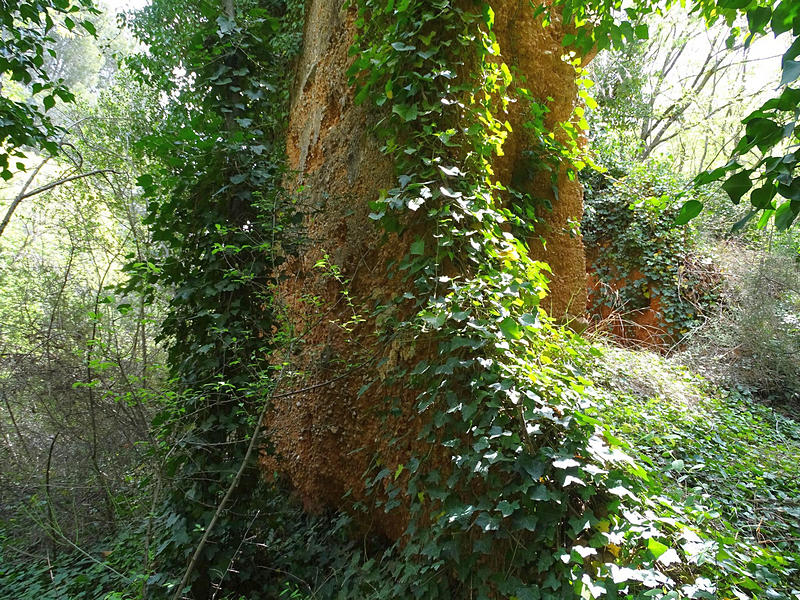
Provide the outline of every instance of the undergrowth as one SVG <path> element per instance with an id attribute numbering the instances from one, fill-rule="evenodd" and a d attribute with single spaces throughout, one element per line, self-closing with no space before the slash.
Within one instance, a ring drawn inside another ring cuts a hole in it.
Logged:
<path id="1" fill-rule="evenodd" d="M 682 504 L 697 526 L 716 535 L 715 545 L 694 550 L 712 561 L 728 561 L 725 544 L 764 548 L 778 567 L 774 576 L 782 589 L 781 597 L 798 597 L 800 590 L 800 467 L 800 424 L 756 402 L 747 391 L 720 389 L 688 369 L 649 352 L 626 350 L 610 346 L 603 348 L 602 356 L 596 363 L 594 376 L 604 389 L 614 391 L 603 396 L 599 406 L 611 431 L 626 443 L 631 453 L 648 471 L 651 492 L 665 495 Z M 740 585 L 751 591 L 756 589 L 746 574 L 740 574 Z"/>
<path id="2" fill-rule="evenodd" d="M 644 553 L 657 558 L 648 576 L 663 578 L 649 589 L 621 588 L 617 597 L 800 598 L 800 470 L 796 458 L 800 453 L 800 424 L 777 414 L 737 392 L 724 392 L 689 370 L 652 353 L 598 345 L 592 347 L 568 337 L 579 358 L 572 366 L 595 380 L 584 388 L 584 396 L 594 398 L 574 417 L 597 425 L 614 447 L 614 461 L 639 474 L 639 487 L 611 490 L 624 499 L 635 492 L 648 500 L 633 502 L 619 512 L 646 539 Z M 353 526 L 351 517 L 340 513 L 307 515 L 285 487 L 263 484 L 258 492 L 262 508 L 224 570 L 210 574 L 217 599 L 240 600 L 244 598 L 339 599 L 409 597 L 414 586 L 398 597 L 398 575 L 412 569 L 418 576 L 418 590 L 447 575 L 447 566 L 429 572 L 418 558 L 409 564 L 408 550 Z M 2 555 L 0 586 L 6 596 L 21 600 L 80 599 L 126 600 L 138 597 L 143 581 L 170 574 L 145 574 L 142 561 L 143 530 L 131 529 L 83 553 L 66 548 L 54 562 L 33 564 Z M 598 527 L 602 545 L 597 548 L 617 579 L 645 578 L 646 570 L 611 565 L 626 557 L 625 537 L 613 536 L 614 519 Z M 561 564 L 593 560 L 592 541 L 553 556 Z M 667 578 L 679 578 L 685 582 L 671 594 L 662 589 Z M 152 545 L 168 542 L 171 530 L 160 526 Z M 240 596 L 230 580 L 248 581 L 248 595 Z M 473 552 L 480 553 L 482 537 L 469 534 Z M 464 582 L 454 578 L 447 583 L 451 590 L 463 589 Z M 455 549 L 443 550 L 430 549 L 429 561 Z M 728 588 L 718 588 L 723 572 Z M 564 455 L 560 461 L 581 460 Z M 665 537 L 654 525 L 671 533 Z M 525 598 L 512 592 L 504 597 Z M 569 520 L 580 528 L 580 518 Z M 452 513 L 448 520 L 464 518 Z"/>
<path id="3" fill-rule="evenodd" d="M 722 301 L 707 321 L 690 336 L 680 356 L 682 361 L 728 388 L 738 388 L 790 414 L 797 415 L 800 405 L 800 272 L 796 258 L 783 249 L 769 253 L 749 248 L 740 240 L 733 239 L 724 244 L 719 242 L 715 248 L 715 262 L 723 269 Z"/>

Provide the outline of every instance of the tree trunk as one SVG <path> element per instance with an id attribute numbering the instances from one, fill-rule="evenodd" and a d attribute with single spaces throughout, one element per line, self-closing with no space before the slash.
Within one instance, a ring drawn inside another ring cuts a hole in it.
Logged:
<path id="1" fill-rule="evenodd" d="M 295 381 L 295 389 L 316 386 L 313 390 L 277 398 L 265 424 L 276 455 L 261 459 L 265 471 L 286 473 L 308 509 L 342 505 L 342 495 L 351 490 L 356 499 L 363 497 L 363 476 L 379 455 L 382 464 L 392 469 L 404 461 L 415 444 L 420 418 L 406 413 L 385 418 L 392 398 L 398 407 L 412 406 L 417 392 L 384 384 L 384 377 L 394 366 L 422 356 L 428 349 L 397 339 L 384 343 L 375 334 L 380 325 L 369 315 L 375 303 L 404 293 L 402 278 L 387 279 L 387 264 L 404 256 L 415 236 L 407 230 L 382 243 L 382 230 L 369 217 L 369 203 L 396 182 L 392 163 L 384 156 L 371 132 L 376 118 L 367 104 L 357 106 L 345 72 L 353 58 L 347 54 L 355 36 L 355 11 L 338 0 L 310 0 L 306 9 L 303 49 L 297 63 L 287 142 L 288 165 L 294 174 L 288 184 L 306 206 L 307 250 L 289 265 L 280 293 L 297 336 L 306 331 L 303 349 L 292 364 L 304 377 Z M 528 4 L 509 0 L 493 0 L 496 33 L 503 61 L 526 77 L 528 89 L 550 108 L 547 125 L 570 120 L 576 99 L 575 70 L 561 59 L 560 27 L 542 27 Z M 558 199 L 554 197 L 549 173 L 538 174 L 528 183 L 534 195 L 550 200 L 553 210 L 543 211 L 537 231 L 544 242 L 529 240 L 533 256 L 552 265 L 551 292 L 542 305 L 556 318 L 582 314 L 586 303 L 585 260 L 581 237 L 568 229 L 571 221 L 579 222 L 582 214 L 582 189 L 562 171 L 558 175 Z M 525 148 L 523 136 L 524 106 L 513 104 L 507 117 L 513 129 L 493 167 L 498 178 L 508 185 Z M 395 538 L 403 524 L 394 516 L 382 516 L 378 527 Z M 338 271 L 316 265 L 325 258 Z M 350 326 L 355 312 L 366 320 Z"/>

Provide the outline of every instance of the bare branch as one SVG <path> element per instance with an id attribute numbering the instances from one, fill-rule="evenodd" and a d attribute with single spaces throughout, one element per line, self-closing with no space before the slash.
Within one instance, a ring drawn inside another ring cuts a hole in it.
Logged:
<path id="1" fill-rule="evenodd" d="M 113 173 L 118 174 L 118 172 L 112 169 L 98 169 L 65 177 L 35 189 L 29 192 L 26 191 L 32 181 L 39 171 L 49 159 L 48 157 L 37 167 L 20 192 L 11 203 L 0 226 L 0 237 L 3 235 L 4 231 L 18 206 L 23 200 L 55 188 L 66 183 L 79 179 L 95 175 L 107 173 Z"/>
<path id="2" fill-rule="evenodd" d="M 237 486 L 243 474 L 258 443 L 263 422 L 275 391 L 279 388 L 286 371 L 286 361 L 278 374 L 272 393 L 265 403 L 257 419 L 250 442 L 236 474 L 219 504 L 212 518 L 194 552 L 187 568 L 173 595 L 173 600 L 178 600 L 186 586 L 197 562 L 215 526 Z M 291 344 L 286 354 L 288 359 L 292 352 Z"/>

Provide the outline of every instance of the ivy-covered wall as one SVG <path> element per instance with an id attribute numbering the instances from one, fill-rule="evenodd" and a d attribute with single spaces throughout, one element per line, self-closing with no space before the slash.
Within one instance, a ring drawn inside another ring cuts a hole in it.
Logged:
<path id="1" fill-rule="evenodd" d="M 362 87 L 349 85 L 347 71 L 354 58 L 350 49 L 357 34 L 356 9 L 338 0 L 311 0 L 306 7 L 304 45 L 296 68 L 287 142 L 290 176 L 287 182 L 305 212 L 307 244 L 299 257 L 287 263 L 279 294 L 296 334 L 303 337 L 292 363 L 301 373 L 292 385 L 309 391 L 277 398 L 267 420 L 268 438 L 277 452 L 261 462 L 266 471 L 286 474 L 309 508 L 338 505 L 348 489 L 359 499 L 364 473 L 374 465 L 376 452 L 386 464 L 401 465 L 413 451 L 422 422 L 413 409 L 418 391 L 384 381 L 384 377 L 435 353 L 434 345 L 391 334 L 391 322 L 407 318 L 401 307 L 385 310 L 385 306 L 407 293 L 410 283 L 400 274 L 386 276 L 409 254 L 422 253 L 411 245 L 429 225 L 422 223 L 423 208 L 410 210 L 408 219 L 385 233 L 373 217 L 371 205 L 397 183 L 395 167 L 376 136 L 386 118 L 386 110 L 356 101 Z M 554 173 L 529 159 L 537 144 L 525 123 L 531 119 L 529 102 L 515 99 L 499 119 L 507 120 L 502 156 L 495 156 L 492 166 L 502 199 L 512 211 L 534 211 L 521 217 L 532 225 L 536 213 L 540 223 L 526 234 L 533 257 L 550 263 L 550 293 L 542 305 L 555 317 L 580 314 L 586 303 L 586 275 L 583 245 L 571 224 L 581 220 L 583 194 L 579 183 L 568 178 L 563 164 Z M 526 85 L 548 128 L 571 119 L 576 102 L 575 68 L 562 60 L 561 31 L 557 26 L 544 27 L 530 6 L 499 0 L 492 3 L 499 54 L 495 56 L 518 75 L 517 86 Z M 393 537 L 402 531 L 403 518 L 394 511 L 380 526 Z M 513 207 L 512 185 L 537 200 L 535 205 Z M 425 34 L 430 44 L 445 42 L 444 32 L 432 31 Z M 454 262 L 444 267 L 451 278 L 467 267 Z M 464 60 L 453 69 L 469 66 L 470 49 L 464 48 Z M 384 305 L 379 317 L 371 313 L 377 305 Z"/>
<path id="2" fill-rule="evenodd" d="M 625 169 L 613 168 L 606 173 L 586 173 L 584 179 L 586 187 L 586 203 L 582 229 L 586 245 L 589 276 L 589 300 L 586 311 L 594 326 L 625 342 L 648 347 L 666 349 L 680 343 L 691 330 L 701 324 L 719 299 L 721 276 L 711 257 L 699 249 L 688 228 L 675 226 L 679 203 L 675 200 L 685 183 L 664 163 L 651 161 Z"/>

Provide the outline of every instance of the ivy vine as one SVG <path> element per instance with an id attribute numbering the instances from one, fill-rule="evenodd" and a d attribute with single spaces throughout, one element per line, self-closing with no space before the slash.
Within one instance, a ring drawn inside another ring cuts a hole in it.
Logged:
<path id="1" fill-rule="evenodd" d="M 272 353 L 285 342 L 280 312 L 272 298 L 278 268 L 302 241 L 296 229 L 300 219 L 281 183 L 285 173 L 285 127 L 288 113 L 289 83 L 285 75 L 301 40 L 302 2 L 221 2 L 152 2 L 132 22 L 135 33 L 151 50 L 130 61 L 138 77 L 168 92 L 162 128 L 140 141 L 141 150 L 153 161 L 156 170 L 137 179 L 150 201 L 146 219 L 159 250 L 130 264 L 131 284 L 146 291 L 157 285 L 172 291 L 168 315 L 161 328 L 161 339 L 167 346 L 176 395 L 155 421 L 163 456 L 163 476 L 173 481 L 156 522 L 172 533 L 155 553 L 164 568 L 149 583 L 167 589 L 176 583 L 168 573 L 186 572 L 177 592 L 188 582 L 194 597 L 209 597 L 214 578 L 226 574 L 249 525 L 257 512 L 250 492 L 259 482 L 258 470 L 251 460 L 243 477 L 235 471 L 250 455 L 248 448 L 253 428 L 273 386 Z M 234 484 L 238 488 L 220 519 L 210 543 L 188 561 L 202 533 L 218 521 L 217 505 Z M 177 9 L 182 9 L 182 20 L 173 19 Z M 238 584 L 247 590 L 246 576 Z"/>

